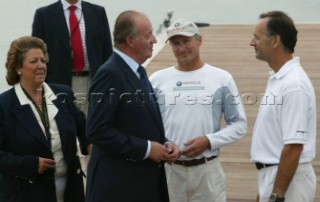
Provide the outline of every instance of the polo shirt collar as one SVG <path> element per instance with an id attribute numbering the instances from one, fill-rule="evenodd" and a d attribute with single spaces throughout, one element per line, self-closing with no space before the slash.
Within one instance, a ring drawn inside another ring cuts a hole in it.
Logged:
<path id="1" fill-rule="evenodd" d="M 272 69 L 269 73 L 270 75 L 271 80 L 272 79 L 281 79 L 283 77 L 290 71 L 294 68 L 295 68 L 297 64 L 300 64 L 300 58 L 295 56 L 296 57 L 294 57 L 290 60 L 285 63 L 276 74 Z"/>

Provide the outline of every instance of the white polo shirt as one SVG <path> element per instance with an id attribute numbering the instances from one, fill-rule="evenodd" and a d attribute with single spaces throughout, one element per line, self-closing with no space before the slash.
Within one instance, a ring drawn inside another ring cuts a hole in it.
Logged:
<path id="1" fill-rule="evenodd" d="M 268 82 L 265 94 L 261 102 L 259 111 L 254 128 L 253 132 L 251 152 L 251 161 L 272 164 L 277 164 L 279 163 L 282 150 L 285 144 L 303 144 L 304 146 L 299 162 L 302 163 L 310 162 L 315 157 L 316 135 L 316 99 L 314 89 L 309 78 L 301 66 L 299 57 L 295 57 L 289 61 L 276 73 L 272 72 Z"/>

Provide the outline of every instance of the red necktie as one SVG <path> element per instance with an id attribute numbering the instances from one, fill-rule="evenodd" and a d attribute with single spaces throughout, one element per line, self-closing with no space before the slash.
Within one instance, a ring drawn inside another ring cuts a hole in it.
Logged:
<path id="1" fill-rule="evenodd" d="M 68 8 L 70 11 L 69 23 L 70 29 L 70 38 L 72 53 L 72 65 L 75 72 L 80 73 L 84 67 L 85 63 L 84 62 L 84 55 L 81 37 L 79 26 L 79 23 L 74 11 L 78 8 L 75 6 L 71 6 Z"/>

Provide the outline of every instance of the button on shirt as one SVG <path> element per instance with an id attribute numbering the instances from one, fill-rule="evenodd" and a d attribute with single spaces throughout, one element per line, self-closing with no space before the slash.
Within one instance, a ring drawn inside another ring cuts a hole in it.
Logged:
<path id="1" fill-rule="evenodd" d="M 310 162 L 315 156 L 316 132 L 316 104 L 314 88 L 309 78 L 301 66 L 298 57 L 295 57 L 289 61 L 276 73 L 272 72 L 268 82 L 265 94 L 261 101 L 259 111 L 254 128 L 253 133 L 251 152 L 252 161 L 273 164 L 279 163 L 282 150 L 285 144 L 303 144 L 304 146 L 300 159 L 300 163 Z"/>

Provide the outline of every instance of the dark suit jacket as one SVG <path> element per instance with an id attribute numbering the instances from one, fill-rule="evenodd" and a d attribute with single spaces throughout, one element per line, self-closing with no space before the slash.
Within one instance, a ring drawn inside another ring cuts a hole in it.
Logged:
<path id="1" fill-rule="evenodd" d="M 72 76 L 72 62 L 70 40 L 69 33 L 61 1 L 56 2 L 45 7 L 40 8 L 36 10 L 32 27 L 32 35 L 41 38 L 47 44 L 49 56 L 49 62 L 47 65 L 47 75 L 46 82 L 51 83 L 56 83 L 65 84 L 71 86 Z M 104 8 L 84 1 L 82 1 L 83 17 L 85 21 L 86 39 L 86 44 L 91 74 L 93 77 L 97 70 L 109 57 L 112 53 L 112 44 L 107 16 Z"/>
<path id="2" fill-rule="evenodd" d="M 160 113 L 157 105 L 152 105 L 139 91 L 142 87 L 139 80 L 135 74 L 118 54 L 114 53 L 109 59 L 98 71 L 92 81 L 92 85 L 89 92 L 89 108 L 87 124 L 87 137 L 93 144 L 93 151 L 88 169 L 88 179 L 86 201 L 91 202 L 158 202 L 158 198 L 161 197 L 161 201 L 165 202 L 169 201 L 168 196 L 166 180 L 163 164 L 159 164 L 149 159 L 144 159 L 147 148 L 147 140 L 156 141 L 163 144 L 166 140 L 164 135 L 164 131 Z"/>
<path id="3" fill-rule="evenodd" d="M 24 202 L 28 201 L 37 202 L 56 202 L 55 184 L 54 177 L 54 170 L 51 169 L 42 174 L 38 174 L 39 157 L 49 158 L 53 159 L 53 155 L 51 151 L 49 143 L 46 139 L 29 105 L 21 105 L 15 92 L 14 87 L 0 95 L 0 201 L 11 202 Z M 84 201 L 84 194 L 82 177 L 83 173 L 81 170 L 79 159 L 76 155 L 77 146 L 76 141 L 76 135 L 82 136 L 81 141 L 85 135 L 83 126 L 85 123 L 84 115 L 74 105 L 72 101 L 73 94 L 70 88 L 62 85 L 49 85 L 58 98 L 53 102 L 59 110 L 55 118 L 59 130 L 63 153 L 67 166 L 67 185 L 65 193 L 65 202 Z"/>

